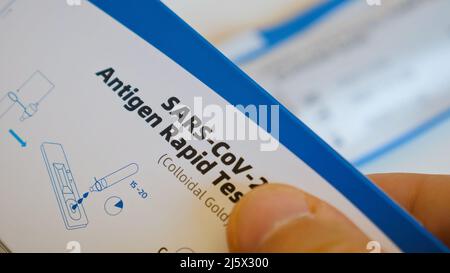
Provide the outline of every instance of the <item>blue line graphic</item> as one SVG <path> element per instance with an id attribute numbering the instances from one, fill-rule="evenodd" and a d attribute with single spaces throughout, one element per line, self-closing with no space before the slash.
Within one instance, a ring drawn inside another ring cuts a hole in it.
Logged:
<path id="1" fill-rule="evenodd" d="M 10 129 L 9 132 L 19 143 L 22 147 L 26 147 L 27 145 L 26 141 L 23 140 L 14 130 Z"/>
<path id="2" fill-rule="evenodd" d="M 306 31 L 320 22 L 327 16 L 336 11 L 345 4 L 349 3 L 354 0 L 329 0 L 317 5 L 311 9 L 300 13 L 292 18 L 275 26 L 268 28 L 259 30 L 258 34 L 264 42 L 262 46 L 239 56 L 233 61 L 238 64 L 248 63 L 272 50 L 273 48 L 278 46 L 287 40 Z"/>
<path id="3" fill-rule="evenodd" d="M 423 123 L 417 127 L 409 131 L 395 139 L 387 144 L 368 154 L 353 162 L 354 166 L 360 167 L 364 166 L 369 163 L 375 160 L 385 154 L 392 151 L 426 133 L 445 122 L 450 118 L 450 108 Z"/>
<path id="4" fill-rule="evenodd" d="M 8 2 L 7 2 L 4 6 L 0 8 L 0 16 L 7 12 L 16 1 L 17 0 L 12 0 Z"/>

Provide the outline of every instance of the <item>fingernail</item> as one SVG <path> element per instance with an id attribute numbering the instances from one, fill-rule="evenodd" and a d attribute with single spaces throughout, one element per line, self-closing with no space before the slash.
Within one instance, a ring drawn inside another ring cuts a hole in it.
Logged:
<path id="1" fill-rule="evenodd" d="M 303 192 L 291 186 L 275 184 L 270 184 L 256 189 L 246 195 L 238 204 L 233 211 L 229 233 L 230 250 L 241 251 L 255 251 L 262 242 L 272 233 L 280 227 L 296 219 L 309 215 L 308 205 Z"/>

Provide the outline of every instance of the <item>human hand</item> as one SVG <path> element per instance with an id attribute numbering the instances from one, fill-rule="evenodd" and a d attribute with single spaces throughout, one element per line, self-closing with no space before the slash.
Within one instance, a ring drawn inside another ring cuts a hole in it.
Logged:
<path id="1" fill-rule="evenodd" d="M 269 184 L 257 188 L 245 195 L 235 207 L 230 215 L 227 233 L 229 249 L 233 252 L 369 252 L 366 248 L 367 244 L 371 240 L 340 212 L 326 203 L 294 187 L 280 184 Z M 450 176 L 442 175 L 398 174 L 378 174 L 368 176 L 374 182 L 394 200 L 411 214 L 431 232 L 450 247 Z"/>

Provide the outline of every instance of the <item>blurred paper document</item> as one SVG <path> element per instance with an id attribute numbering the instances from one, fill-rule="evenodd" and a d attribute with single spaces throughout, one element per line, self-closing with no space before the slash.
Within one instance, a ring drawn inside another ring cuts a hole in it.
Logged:
<path id="1" fill-rule="evenodd" d="M 418 1 L 411 0 L 383 1 L 381 6 L 370 6 L 364 1 L 352 1 L 340 0 L 321 3 L 312 9 L 273 27 L 239 35 L 221 45 L 225 54 L 231 57 L 245 70 L 323 138 L 348 159 L 360 166 L 379 156 L 424 131 L 432 125 L 450 116 L 450 80 L 448 73 L 450 66 L 450 2 L 446 0 Z"/>

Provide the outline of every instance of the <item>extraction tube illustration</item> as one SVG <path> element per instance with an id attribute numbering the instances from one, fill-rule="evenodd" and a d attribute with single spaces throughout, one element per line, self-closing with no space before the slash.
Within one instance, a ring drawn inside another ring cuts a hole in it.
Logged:
<path id="1" fill-rule="evenodd" d="M 38 103 L 30 103 L 28 106 L 24 105 L 15 92 L 9 92 L 8 95 L 9 99 L 14 103 L 21 107 L 23 112 L 22 116 L 20 117 L 20 121 L 23 121 L 33 116 L 38 110 Z"/>
<path id="2" fill-rule="evenodd" d="M 136 163 L 132 163 L 126 166 L 125 166 L 118 170 L 103 177 L 104 178 L 98 179 L 94 178 L 95 182 L 91 188 L 90 186 L 90 192 L 100 192 L 126 179 L 132 176 L 138 172 L 139 168 L 139 167 Z"/>
<path id="3" fill-rule="evenodd" d="M 0 119 L 9 112 L 16 112 L 16 114 L 20 116 L 20 121 L 24 121 L 34 116 L 38 111 L 38 107 L 43 100 L 52 92 L 55 86 L 43 73 L 37 70 L 16 90 L 7 92 L 7 94 L 0 98 Z M 16 108 L 21 112 L 13 111 Z"/>
<path id="4" fill-rule="evenodd" d="M 77 204 L 77 202 L 80 198 L 70 166 L 69 166 L 67 158 L 62 145 L 55 143 L 43 143 L 41 146 L 41 152 L 46 165 L 53 189 L 55 193 L 58 203 L 66 228 L 70 230 L 75 229 L 87 227 L 88 221 L 84 208 L 82 204 Z"/>

